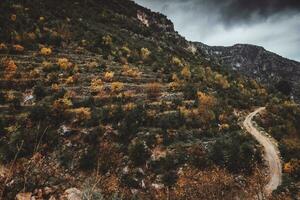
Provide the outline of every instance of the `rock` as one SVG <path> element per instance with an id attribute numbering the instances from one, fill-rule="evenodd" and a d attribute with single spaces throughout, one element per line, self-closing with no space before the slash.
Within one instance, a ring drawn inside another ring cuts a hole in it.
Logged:
<path id="1" fill-rule="evenodd" d="M 65 193 L 65 194 L 67 198 L 67 200 L 81 200 L 82 198 L 82 192 L 76 188 L 70 188 L 66 190 Z"/>
<path id="2" fill-rule="evenodd" d="M 58 133 L 63 136 L 69 136 L 73 134 L 74 132 L 71 128 L 66 126 L 67 125 L 63 125 L 59 127 L 61 128 L 58 129 Z"/>
<path id="3" fill-rule="evenodd" d="M 48 195 L 54 192 L 54 190 L 53 189 L 49 187 L 45 187 L 44 190 L 44 194 L 47 195 Z"/>
<path id="4" fill-rule="evenodd" d="M 31 200 L 32 194 L 31 192 L 26 192 L 28 193 L 18 193 L 16 196 L 16 200 Z"/>
<path id="5" fill-rule="evenodd" d="M 55 200 L 57 199 L 53 196 L 50 196 L 49 200 Z"/>

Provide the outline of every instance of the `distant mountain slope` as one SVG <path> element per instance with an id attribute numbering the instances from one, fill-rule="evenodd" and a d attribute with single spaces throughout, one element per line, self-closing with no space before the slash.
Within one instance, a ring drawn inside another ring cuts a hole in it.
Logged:
<path id="1" fill-rule="evenodd" d="M 233 69 L 243 73 L 244 74 L 261 82 L 270 86 L 276 86 L 276 88 L 287 94 L 291 93 L 298 101 L 300 97 L 300 63 L 295 61 L 284 58 L 276 54 L 266 50 L 262 47 L 253 45 L 245 44 L 237 44 L 233 46 L 229 47 L 217 46 L 209 46 L 199 42 L 195 43 L 195 44 L 200 51 L 202 51 L 206 56 L 220 64 L 229 66 Z M 291 86 L 291 92 L 290 89 Z"/>

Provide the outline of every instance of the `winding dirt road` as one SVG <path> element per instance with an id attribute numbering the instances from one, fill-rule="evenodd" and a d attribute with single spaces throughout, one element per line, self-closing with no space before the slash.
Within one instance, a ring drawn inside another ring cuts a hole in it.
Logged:
<path id="1" fill-rule="evenodd" d="M 266 109 L 264 108 L 266 107 L 262 107 L 257 109 L 253 112 L 249 114 L 246 118 L 243 123 L 243 125 L 248 132 L 263 146 L 264 150 L 264 158 L 266 161 L 268 165 L 269 171 L 269 177 L 270 179 L 268 183 L 265 187 L 265 191 L 266 195 L 270 195 L 281 183 L 282 179 L 282 169 L 280 155 L 279 151 L 277 147 L 272 141 L 273 140 L 269 138 L 264 134 L 258 131 L 254 126 L 252 122 L 253 117 L 260 112 Z"/>

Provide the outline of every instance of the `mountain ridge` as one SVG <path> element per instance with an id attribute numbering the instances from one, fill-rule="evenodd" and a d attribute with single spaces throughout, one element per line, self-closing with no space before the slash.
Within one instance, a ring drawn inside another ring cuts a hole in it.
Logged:
<path id="1" fill-rule="evenodd" d="M 234 70 L 238 71 L 247 76 L 253 78 L 262 83 L 267 85 L 272 88 L 280 89 L 280 83 L 284 82 L 288 83 L 287 90 L 292 90 L 290 91 L 281 91 L 281 92 L 294 96 L 296 100 L 299 100 L 300 94 L 300 63 L 296 61 L 285 58 L 277 54 L 267 50 L 263 47 L 251 44 L 236 44 L 232 46 L 211 46 L 204 44 L 200 42 L 195 42 L 195 46 L 197 46 L 200 51 L 203 52 L 206 57 L 213 60 L 221 65 L 225 65 L 229 66 Z"/>

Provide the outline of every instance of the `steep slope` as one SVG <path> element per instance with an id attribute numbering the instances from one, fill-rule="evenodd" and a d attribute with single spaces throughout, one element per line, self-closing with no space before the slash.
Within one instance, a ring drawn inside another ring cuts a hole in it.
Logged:
<path id="1" fill-rule="evenodd" d="M 254 80 L 211 62 L 189 42 L 174 31 L 172 23 L 164 16 L 139 6 L 128 0 L 90 0 L 80 1 L 58 0 L 8 0 L 0 2 L 0 135 L 0 160 L 3 173 L 0 178 L 0 199 L 19 199 L 23 196 L 39 199 L 69 199 L 73 196 L 85 199 L 220 199 L 251 198 L 265 183 L 264 171 L 265 167 L 261 161 L 261 150 L 259 144 L 239 127 L 239 112 L 267 104 L 271 95 L 264 87 Z"/>
<path id="2" fill-rule="evenodd" d="M 286 94 L 294 96 L 298 101 L 300 97 L 300 63 L 292 60 L 287 59 L 266 50 L 262 47 L 257 46 L 253 45 L 243 44 L 237 44 L 233 46 L 229 47 L 215 46 L 209 46 L 202 43 L 196 43 L 196 46 L 208 57 L 220 64 L 229 66 L 233 69 L 243 74 L 253 78 L 260 82 L 265 84 L 271 87 L 274 86 L 281 91 Z"/>

